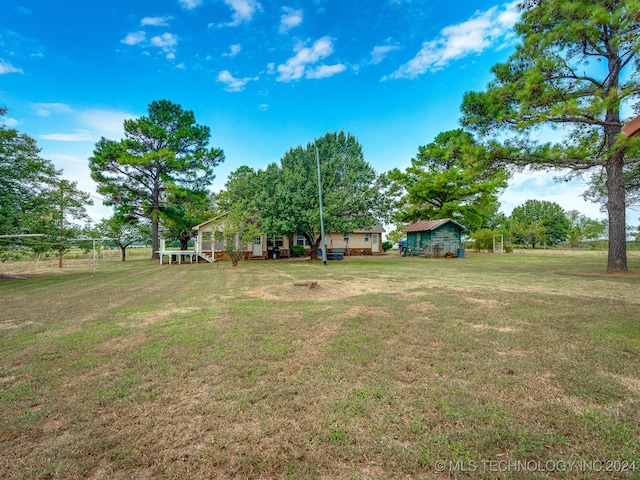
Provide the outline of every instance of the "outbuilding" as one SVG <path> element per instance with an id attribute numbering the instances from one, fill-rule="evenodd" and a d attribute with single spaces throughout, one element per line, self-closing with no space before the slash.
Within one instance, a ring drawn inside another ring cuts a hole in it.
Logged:
<path id="1" fill-rule="evenodd" d="M 432 256 L 463 256 L 462 243 L 462 233 L 468 230 L 462 225 L 451 219 L 446 219 L 419 221 L 408 227 L 404 230 L 407 235 L 407 243 L 405 254 L 411 255 Z"/>

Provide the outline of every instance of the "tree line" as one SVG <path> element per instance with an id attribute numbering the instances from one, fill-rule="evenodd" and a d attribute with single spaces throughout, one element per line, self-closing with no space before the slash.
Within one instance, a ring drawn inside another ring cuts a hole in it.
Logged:
<path id="1" fill-rule="evenodd" d="M 364 158 L 359 141 L 348 132 L 329 132 L 304 146 L 292 147 L 279 161 L 257 171 L 243 166 L 231 174 L 222 193 L 208 193 L 215 167 L 225 159 L 222 149 L 209 147 L 210 129 L 196 123 L 193 113 L 167 100 L 155 101 L 148 106 L 148 116 L 124 122 L 125 137 L 118 141 L 103 138 L 97 143 L 89 163 L 92 176 L 107 204 L 114 207 L 114 216 L 101 224 L 102 231 L 123 241 L 144 234 L 144 226 L 150 227 L 152 251 L 156 251 L 161 230 L 185 246 L 193 233 L 191 227 L 216 214 L 227 212 L 248 236 L 257 228 L 271 235 L 302 234 L 315 252 L 319 244 L 318 184 L 315 157 L 317 152 L 326 204 L 327 229 L 343 233 L 388 221 L 405 224 L 422 219 L 452 218 L 475 232 L 494 230 L 501 220 L 498 199 L 514 171 L 524 168 L 561 168 L 569 171 L 569 177 L 587 175 L 590 183 L 585 195 L 607 207 L 608 272 L 627 271 L 626 242 L 627 236 L 626 209 L 640 195 L 640 138 L 626 136 L 621 129 L 634 108 L 639 111 L 638 63 L 640 52 L 640 20 L 637 1 L 523 0 L 520 5 L 522 16 L 515 28 L 520 40 L 509 60 L 492 68 L 493 79 L 482 92 L 467 92 L 462 99 L 461 129 L 439 133 L 432 142 L 420 147 L 408 168 L 378 174 Z M 81 219 L 89 199 L 70 182 L 65 182 L 49 162 L 40 158 L 34 140 L 2 125 L 0 198 L 2 213 L 1 232 L 48 230 L 51 240 L 62 239 L 70 218 Z M 531 245 L 554 244 L 560 237 L 541 219 L 526 225 L 515 209 L 508 223 L 511 238 Z M 544 128 L 559 128 L 560 141 L 542 142 Z M 521 208 L 526 213 L 542 206 L 527 202 Z M 570 224 L 572 216 L 562 215 Z"/>

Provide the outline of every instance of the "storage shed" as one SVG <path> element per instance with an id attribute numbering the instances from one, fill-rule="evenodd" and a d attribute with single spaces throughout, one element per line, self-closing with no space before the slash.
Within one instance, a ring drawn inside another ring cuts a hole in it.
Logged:
<path id="1" fill-rule="evenodd" d="M 454 255 L 458 256 L 462 246 L 462 233 L 468 229 L 451 219 L 441 219 L 439 220 L 419 221 L 410 226 L 405 229 L 407 236 L 407 243 L 406 254 L 413 255 L 436 256 Z"/>

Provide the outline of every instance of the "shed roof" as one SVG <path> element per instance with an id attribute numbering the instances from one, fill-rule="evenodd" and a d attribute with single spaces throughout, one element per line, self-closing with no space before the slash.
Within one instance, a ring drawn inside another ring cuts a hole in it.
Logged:
<path id="1" fill-rule="evenodd" d="M 462 230 L 468 230 L 464 226 L 453 220 L 448 218 L 443 219 L 423 221 L 419 221 L 404 229 L 405 232 L 413 232 L 432 231 L 450 222 L 457 226 Z"/>

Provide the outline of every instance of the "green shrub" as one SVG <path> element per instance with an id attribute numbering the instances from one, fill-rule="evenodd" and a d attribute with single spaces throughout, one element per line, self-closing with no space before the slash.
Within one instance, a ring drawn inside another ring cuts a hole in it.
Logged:
<path id="1" fill-rule="evenodd" d="M 389 250 L 393 247 L 393 243 L 389 241 L 384 241 L 382 244 L 382 248 L 383 252 L 387 252 Z"/>
<path id="2" fill-rule="evenodd" d="M 305 256 L 306 254 L 306 250 L 304 246 L 300 245 L 293 245 L 291 248 L 291 253 L 293 257 L 298 257 Z"/>

